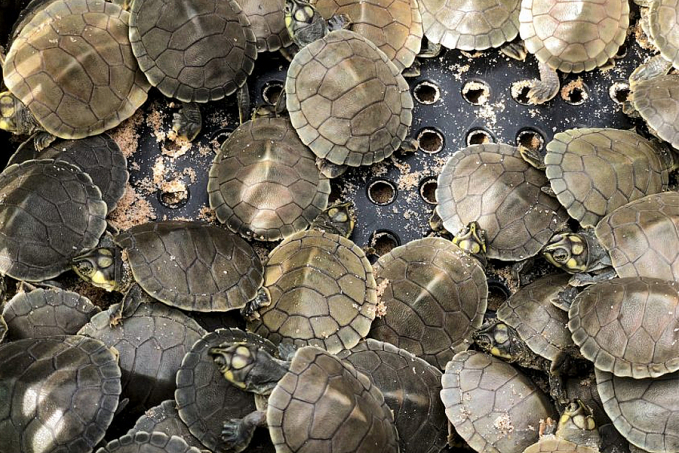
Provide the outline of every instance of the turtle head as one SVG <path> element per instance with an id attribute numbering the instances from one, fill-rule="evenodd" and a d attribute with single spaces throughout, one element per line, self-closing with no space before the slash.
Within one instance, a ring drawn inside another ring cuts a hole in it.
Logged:
<path id="1" fill-rule="evenodd" d="M 311 225 L 311 229 L 315 229 L 337 234 L 346 237 L 350 236 L 354 228 L 353 209 L 353 202 L 346 202 L 333 205 L 320 213 Z"/>
<path id="2" fill-rule="evenodd" d="M 76 274 L 84 280 L 89 282 L 108 291 L 123 291 L 127 285 L 127 281 L 126 274 L 124 270 L 124 262 L 119 248 L 115 247 L 99 247 L 83 255 L 74 258 L 71 265 Z"/>
<path id="3" fill-rule="evenodd" d="M 486 241 L 485 232 L 476 221 L 472 221 L 465 228 L 454 237 L 453 242 L 455 244 L 461 249 L 465 251 L 480 261 L 485 267 L 486 261 Z"/>
<path id="4" fill-rule="evenodd" d="M 559 420 L 557 428 L 557 436 L 575 443 L 579 445 L 598 446 L 599 442 L 599 437 L 597 428 L 592 414 L 592 410 L 580 400 L 577 399 L 567 405 Z"/>
<path id="5" fill-rule="evenodd" d="M 317 10 L 310 3 L 303 0 L 286 0 L 285 11 L 285 23 L 292 40 L 301 48 L 312 42 L 321 38 L 328 33 L 328 27 L 325 20 Z"/>
<path id="6" fill-rule="evenodd" d="M 519 337 L 515 330 L 504 323 L 498 321 L 474 333 L 473 338 L 476 344 L 484 351 L 510 362 L 515 362 L 528 358 L 528 352 L 524 342 Z"/>
<path id="7" fill-rule="evenodd" d="M 542 252 L 547 261 L 569 273 L 575 274 L 588 271 L 589 257 L 589 250 L 588 243 L 584 237 L 577 233 L 561 233 L 553 236 L 544 248 Z"/>
<path id="8" fill-rule="evenodd" d="M 224 378 L 237 387 L 247 391 L 262 395 L 269 395 L 288 369 L 287 363 L 274 358 L 264 350 L 254 345 L 243 342 L 235 342 L 233 343 L 225 343 L 217 347 L 210 348 L 209 353 L 219 368 Z"/>
<path id="9" fill-rule="evenodd" d="M 0 129 L 14 134 L 23 135 L 31 134 L 42 129 L 33 116 L 23 103 L 15 96 L 8 91 L 0 92 Z"/>

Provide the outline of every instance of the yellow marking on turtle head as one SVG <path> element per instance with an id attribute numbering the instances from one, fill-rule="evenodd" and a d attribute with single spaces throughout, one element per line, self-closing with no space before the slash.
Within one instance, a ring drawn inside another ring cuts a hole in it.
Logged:
<path id="1" fill-rule="evenodd" d="M 232 358 L 231 363 L 231 365 L 233 369 L 239 370 L 245 367 L 249 364 L 249 361 L 241 355 L 236 355 Z"/>
<path id="2" fill-rule="evenodd" d="M 109 280 L 103 272 L 97 269 L 91 276 L 91 282 L 95 285 L 104 289 L 107 291 L 112 291 L 115 287 L 115 281 Z"/>
<path id="3" fill-rule="evenodd" d="M 572 245 L 571 249 L 573 254 L 576 255 L 581 255 L 585 250 L 584 246 L 580 243 L 576 243 Z"/>

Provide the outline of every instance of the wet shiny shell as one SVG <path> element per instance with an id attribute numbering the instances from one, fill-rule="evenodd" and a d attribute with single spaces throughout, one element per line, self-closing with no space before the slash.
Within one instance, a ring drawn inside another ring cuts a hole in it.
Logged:
<path id="1" fill-rule="evenodd" d="M 203 453 L 208 452 L 200 442 L 190 432 L 188 428 L 180 418 L 174 400 L 166 400 L 159 405 L 147 410 L 137 421 L 134 426 L 127 434 L 132 435 L 138 431 L 150 433 L 151 432 L 161 432 L 169 436 L 177 436 L 181 438 L 190 446 L 201 449 Z"/>
<path id="2" fill-rule="evenodd" d="M 598 448 L 594 448 L 583 445 L 579 445 L 564 439 L 560 439 L 552 436 L 548 436 L 542 439 L 537 443 L 528 447 L 523 453 L 598 453 L 600 452 Z"/>
<path id="3" fill-rule="evenodd" d="M 251 28 L 256 38 L 256 45 L 259 52 L 267 51 L 272 52 L 291 45 L 292 41 L 289 33 L 285 25 L 285 16 L 284 12 L 285 0 L 238 0 L 239 5 L 250 22 Z"/>
<path id="4" fill-rule="evenodd" d="M 206 333 L 197 323 L 180 311 L 159 303 L 142 303 L 133 316 L 123 319 L 118 326 L 110 326 L 110 317 L 116 305 L 92 317 L 91 321 L 82 328 L 79 333 L 99 340 L 118 351 L 120 355 L 119 361 L 122 372 L 123 398 L 129 398 L 129 411 L 149 409 L 167 399 L 172 398 L 175 387 L 175 376 L 185 354 L 190 350 L 192 345 Z"/>
<path id="5" fill-rule="evenodd" d="M 248 329 L 276 343 L 289 342 L 297 346 L 315 345 L 334 353 L 354 347 L 360 339 L 367 335 L 375 315 L 377 299 L 373 270 L 362 249 L 348 239 L 335 234 L 312 230 L 290 236 L 271 252 L 265 271 L 265 286 L 271 294 L 271 305 L 259 310 L 261 319 L 248 323 Z"/>
<path id="6" fill-rule="evenodd" d="M 676 346 L 677 333 L 679 329 L 679 283 L 652 278 L 630 277 L 601 282 L 589 287 L 576 297 L 569 312 L 569 328 L 573 334 L 573 340 L 580 348 L 582 355 L 593 362 L 597 368 L 622 377 L 633 377 L 637 379 L 656 377 L 679 370 L 679 352 Z"/>
<path id="7" fill-rule="evenodd" d="M 661 278 L 667 280 L 679 280 L 679 194 L 675 192 L 664 192 L 642 198 L 617 209 L 603 219 L 596 227 L 596 235 L 610 255 L 613 265 L 619 277 L 629 277 L 636 276 Z"/>
<path id="8" fill-rule="evenodd" d="M 286 103 L 292 123 L 302 141 L 310 147 L 314 154 L 335 164 L 353 166 L 367 165 L 384 160 L 400 147 L 407 134 L 412 121 L 413 102 L 408 85 L 398 69 L 381 50 L 366 38 L 347 30 L 337 30 L 308 45 L 295 55 L 287 74 L 286 85 Z"/>
<path id="9" fill-rule="evenodd" d="M 100 191 L 92 182 L 91 178 L 76 167 L 67 163 L 48 160 L 34 160 L 11 166 L 0 174 L 0 223 L 2 227 L 0 234 L 0 273 L 10 276 L 19 280 L 40 281 L 55 277 L 70 268 L 71 259 L 96 246 L 106 227 L 107 208 Z"/>
<path id="10" fill-rule="evenodd" d="M 194 344 L 184 358 L 176 376 L 176 385 L 175 398 L 179 415 L 190 431 L 205 447 L 212 451 L 217 451 L 221 441 L 221 435 L 224 421 L 230 418 L 243 417 L 256 410 L 255 401 L 252 393 L 246 392 L 229 383 L 224 377 L 209 353 L 210 348 L 219 346 L 224 343 L 246 341 L 259 347 L 275 357 L 277 353 L 276 347 L 270 342 L 254 334 L 237 329 L 220 329 L 207 334 Z M 250 445 L 247 450 L 254 449 L 255 445 Z M 255 436 L 255 443 L 260 436 Z"/>
<path id="11" fill-rule="evenodd" d="M 296 352 L 288 372 L 278 383 L 268 401 L 267 420 L 271 437 L 278 453 L 297 452 L 303 447 L 310 451 L 332 451 L 340 444 L 343 451 L 368 451 L 376 453 L 399 452 L 398 436 L 391 411 L 380 391 L 367 376 L 359 372 L 351 365 L 336 358 L 330 353 L 315 347 L 303 347 Z"/>
<path id="12" fill-rule="evenodd" d="M 372 41 L 397 67 L 400 71 L 411 66 L 420 50 L 423 34 L 422 19 L 418 5 L 419 0 L 354 0 L 350 1 L 342 0 L 312 0 L 311 4 L 315 6 L 324 18 L 328 19 L 337 14 L 346 14 L 351 20 L 351 30 Z"/>
<path id="13" fill-rule="evenodd" d="M 521 0 L 420 0 L 420 7 L 422 14 L 425 35 L 429 41 L 440 44 L 449 49 L 474 50 L 482 50 L 499 46 L 514 39 L 519 34 L 519 21 L 518 17 Z"/>
<path id="14" fill-rule="evenodd" d="M 655 0 L 650 2 L 648 10 L 648 21 L 650 36 L 653 43 L 658 49 L 664 58 L 671 62 L 675 67 L 679 67 L 679 2 L 676 0 Z"/>
<path id="15" fill-rule="evenodd" d="M 607 413 L 618 431 L 632 444 L 648 452 L 655 453 L 675 453 L 679 451 L 679 373 L 668 374 L 654 379 L 638 379 L 618 377 L 613 374 L 596 369 L 597 387 Z"/>
<path id="16" fill-rule="evenodd" d="M 661 149 L 632 131 L 612 129 L 590 128 L 592 129 L 571 129 L 554 135 L 554 139 L 548 143 L 545 159 L 546 168 L 545 172 L 559 201 L 567 210 L 569 215 L 576 220 L 584 227 L 593 227 L 607 214 L 619 207 L 641 197 L 666 190 L 669 182 L 668 156 L 663 156 Z"/>
<path id="17" fill-rule="evenodd" d="M 69 163 L 79 168 L 90 176 L 93 183 L 102 191 L 102 198 L 106 204 L 109 212 L 113 210 L 125 191 L 125 187 L 129 176 L 126 159 L 116 142 L 106 134 L 75 140 L 59 140 L 39 152 L 35 148 L 35 141 L 30 138 L 19 147 L 9 160 L 8 165 L 19 163 L 32 159 L 52 159 Z"/>
<path id="18" fill-rule="evenodd" d="M 471 335 L 481 326 L 487 306 L 488 287 L 484 270 L 477 260 L 471 257 L 450 241 L 442 238 L 425 238 L 410 242 L 393 250 L 379 259 L 375 265 L 378 282 L 389 280 L 381 298 L 387 314 L 374 320 L 369 336 L 379 340 L 386 341 L 406 350 L 442 369 L 454 354 L 469 347 Z"/>
<path id="19" fill-rule="evenodd" d="M 488 258 L 513 261 L 526 259 L 538 253 L 567 218 L 566 212 L 555 199 L 541 191 L 541 187 L 548 183 L 544 173 L 527 164 L 520 155 L 516 147 L 502 144 L 471 145 L 455 153 L 447 162 L 438 178 L 436 197 L 438 201 L 437 211 L 442 219 L 445 229 L 455 235 L 472 221 L 477 221 L 486 233 Z"/>
<path id="20" fill-rule="evenodd" d="M 538 427 L 540 421 L 556 414 L 550 400 L 523 374 L 506 362 L 484 353 L 475 351 L 464 351 L 456 355 L 447 365 L 443 375 L 441 397 L 446 409 L 446 415 L 457 431 L 473 449 L 479 452 L 500 453 L 521 453 L 525 448 L 538 441 Z"/>
<path id="21" fill-rule="evenodd" d="M 576 72 L 589 71 L 608 62 L 616 53 L 625 40 L 629 21 L 629 5 L 627 0 L 582 0 L 575 2 L 564 0 L 522 0 L 519 18 L 520 24 L 519 31 L 528 51 L 536 56 L 539 61 L 563 72 Z"/>
<path id="22" fill-rule="evenodd" d="M 7 338 L 11 341 L 26 338 L 44 338 L 57 335 L 75 335 L 81 327 L 88 323 L 90 318 L 101 311 L 98 307 L 94 306 L 90 300 L 74 292 L 57 289 L 37 289 L 28 293 L 19 292 L 6 304 L 2 312 L 9 329 Z"/>
<path id="23" fill-rule="evenodd" d="M 676 125 L 676 119 L 679 114 L 679 74 L 669 74 L 651 78 L 651 80 L 642 80 L 635 83 L 632 88 L 632 102 L 634 107 L 652 130 L 663 140 L 667 141 L 675 148 L 679 148 L 679 129 Z"/>
<path id="24" fill-rule="evenodd" d="M 407 352 L 390 344 L 368 338 L 351 349 L 340 352 L 337 357 L 352 364 L 360 372 L 366 374 L 382 393 L 387 404 L 393 412 L 397 429 L 400 434 L 401 452 L 439 453 L 446 445 L 448 423 L 440 397 L 441 383 L 441 371 L 435 367 Z"/>
<path id="25" fill-rule="evenodd" d="M 314 155 L 301 141 L 287 118 L 257 118 L 238 127 L 223 144 L 211 167 L 208 188 L 210 207 L 215 210 L 218 220 L 228 226 L 231 230 L 248 238 L 275 241 L 306 229 L 322 210 L 326 208 L 330 191 L 330 182 L 317 169 Z"/>
<path id="26" fill-rule="evenodd" d="M 516 330 L 521 338 L 534 353 L 549 360 L 553 360 L 560 354 L 574 347 L 570 332 L 566 326 L 568 322 L 568 314 L 552 304 L 550 300 L 567 287 L 571 274 L 558 274 L 543 277 L 517 291 L 499 307 L 496 314 L 499 319 Z"/>
<path id="27" fill-rule="evenodd" d="M 145 223 L 131 228 L 116 237 L 116 242 L 126 250 L 132 272 L 137 283 L 154 298 L 173 306 L 187 310 L 204 311 L 225 311 L 242 307 L 255 296 L 262 282 L 263 269 L 260 260 L 250 245 L 238 236 L 220 228 L 198 222 L 171 221 Z"/>
<path id="28" fill-rule="evenodd" d="M 111 441 L 103 447 L 99 448 L 95 453 L 202 453 L 198 448 L 189 446 L 183 439 L 177 436 L 169 436 L 161 432 L 136 432 L 132 434 L 127 434 L 115 440 Z"/>
<path id="29" fill-rule="evenodd" d="M 0 381 L 2 385 L 3 404 L 0 413 L 0 452 L 53 452 L 90 453 L 103 437 L 113 418 L 121 391 L 121 372 L 115 354 L 99 341 L 79 336 L 59 336 L 50 338 L 17 340 L 0 346 Z"/>
<path id="30" fill-rule="evenodd" d="M 23 102 L 46 131 L 61 138 L 79 138 L 98 134 L 116 126 L 129 117 L 146 101 L 149 86 L 133 55 L 128 36 L 128 13 L 116 5 L 102 0 L 56 0 L 36 13 L 13 43 L 8 53 L 4 68 L 4 81 L 9 90 Z M 34 64 L 36 52 L 40 55 L 39 64 Z"/>
<path id="31" fill-rule="evenodd" d="M 248 20 L 235 0 L 188 0 L 179 2 L 167 0 L 144 0 L 132 2 L 130 17 L 130 41 L 139 65 L 151 84 L 159 89 L 166 96 L 185 102 L 207 102 L 221 99 L 233 93 L 244 84 L 248 76 L 252 73 L 257 55 L 256 39 Z"/>

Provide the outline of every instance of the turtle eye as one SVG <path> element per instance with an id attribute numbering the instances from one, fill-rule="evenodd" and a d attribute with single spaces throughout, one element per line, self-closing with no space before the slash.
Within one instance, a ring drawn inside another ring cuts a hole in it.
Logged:
<path id="1" fill-rule="evenodd" d="M 76 266 L 77 272 L 86 277 L 91 277 L 94 271 L 94 266 L 88 260 L 84 260 L 76 263 Z"/>

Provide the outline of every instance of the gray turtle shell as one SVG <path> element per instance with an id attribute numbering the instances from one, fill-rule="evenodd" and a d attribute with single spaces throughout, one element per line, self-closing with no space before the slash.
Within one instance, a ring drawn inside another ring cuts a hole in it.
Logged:
<path id="1" fill-rule="evenodd" d="M 136 422 L 133 428 L 129 430 L 127 434 L 133 436 L 135 432 L 139 431 L 148 433 L 155 432 L 161 432 L 169 436 L 177 436 L 181 438 L 190 446 L 201 449 L 202 453 L 209 453 L 200 442 L 199 440 L 194 437 L 179 416 L 175 400 L 166 400 L 159 405 L 147 410 Z"/>
<path id="2" fill-rule="evenodd" d="M 2 314 L 0 314 L 0 342 L 1 344 L 4 340 L 6 336 L 8 329 L 8 327 L 6 323 Z"/>
<path id="3" fill-rule="evenodd" d="M 285 25 L 285 0 L 241 0 L 238 2 L 249 21 L 256 39 L 256 43 L 258 52 L 262 52 L 266 51 L 273 52 L 291 45 L 292 40 L 288 31 Z"/>
<path id="4" fill-rule="evenodd" d="M 632 87 L 631 100 L 634 108 L 647 123 L 650 129 L 656 133 L 661 139 L 670 143 L 675 149 L 679 149 L 679 127 L 676 126 L 675 121 L 679 114 L 679 74 L 669 74 L 655 77 L 649 80 L 641 80 L 634 83 Z"/>
<path id="5" fill-rule="evenodd" d="M 161 432 L 148 432 L 138 431 L 131 434 L 129 433 L 117 439 L 110 441 L 104 446 L 98 449 L 95 453 L 201 453 L 200 449 L 188 445 L 185 440 L 177 436 L 169 436 Z"/>
<path id="6" fill-rule="evenodd" d="M 658 49 L 663 57 L 667 60 L 671 62 L 674 67 L 679 67 L 679 27 L 677 24 L 679 21 L 679 2 L 676 0 L 655 0 L 650 2 L 648 10 L 648 32 L 653 43 Z"/>
<path id="7" fill-rule="evenodd" d="M 121 373 L 115 354 L 100 341 L 80 336 L 57 336 L 43 339 L 24 339 L 0 345 L 0 381 L 2 385 L 2 408 L 0 412 L 0 453 L 39 452 L 90 453 L 103 437 L 111 422 L 116 411 L 121 390 Z"/>

